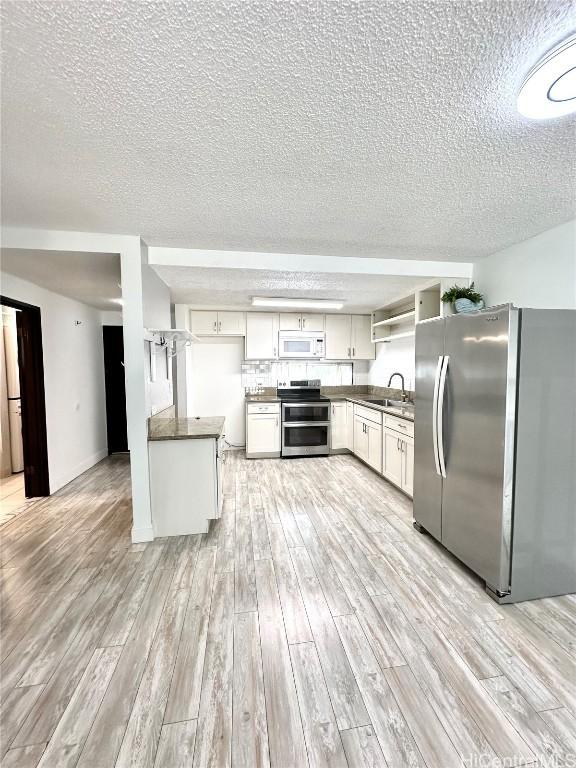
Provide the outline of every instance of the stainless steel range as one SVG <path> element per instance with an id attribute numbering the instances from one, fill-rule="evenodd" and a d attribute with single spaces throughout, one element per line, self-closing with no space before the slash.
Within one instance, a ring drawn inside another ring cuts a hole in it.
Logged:
<path id="1" fill-rule="evenodd" d="M 330 435 L 330 401 L 320 395 L 320 380 L 299 380 L 291 382 L 287 385 L 279 383 L 278 394 L 282 404 L 282 440 L 281 453 L 282 457 L 310 456 L 326 455 L 329 453 Z"/>

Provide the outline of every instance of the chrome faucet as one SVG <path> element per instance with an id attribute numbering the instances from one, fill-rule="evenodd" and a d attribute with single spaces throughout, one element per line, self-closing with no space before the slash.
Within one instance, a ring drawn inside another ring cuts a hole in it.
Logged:
<path id="1" fill-rule="evenodd" d="M 408 400 L 408 396 L 405 390 L 405 383 L 404 376 L 398 372 L 394 372 L 390 377 L 388 383 L 388 387 L 389 389 L 392 381 L 395 376 L 399 376 L 401 380 L 402 388 L 402 401 L 405 402 Z"/>

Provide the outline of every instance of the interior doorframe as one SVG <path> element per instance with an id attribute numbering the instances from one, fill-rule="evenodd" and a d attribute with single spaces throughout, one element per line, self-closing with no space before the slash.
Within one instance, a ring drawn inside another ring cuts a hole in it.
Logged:
<path id="1" fill-rule="evenodd" d="M 0 303 L 5 306 L 20 310 L 17 314 L 17 334 L 23 442 L 25 491 L 26 497 L 50 496 L 45 397 L 41 314 L 40 307 L 9 298 L 1 294 Z"/>

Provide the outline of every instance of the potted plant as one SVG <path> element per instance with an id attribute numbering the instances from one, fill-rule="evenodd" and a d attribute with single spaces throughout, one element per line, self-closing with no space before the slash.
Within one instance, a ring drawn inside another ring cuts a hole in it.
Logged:
<path id="1" fill-rule="evenodd" d="M 443 302 L 452 304 L 455 312 L 460 313 L 473 311 L 482 309 L 485 305 L 483 296 L 478 292 L 474 290 L 474 281 L 468 287 L 455 285 L 445 291 L 441 298 Z"/>

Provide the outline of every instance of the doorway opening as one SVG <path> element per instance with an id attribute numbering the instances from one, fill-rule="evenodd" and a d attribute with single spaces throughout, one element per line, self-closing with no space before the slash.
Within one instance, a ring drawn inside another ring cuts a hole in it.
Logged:
<path id="1" fill-rule="evenodd" d="M 0 295 L 0 303 L 2 307 L 2 373 L 1 377 L 2 388 L 0 405 L 3 412 L 1 441 L 2 465 L 2 475 L 4 475 L 10 461 L 10 474 L 2 484 L 7 494 L 3 506 L 13 495 L 7 491 L 13 489 L 15 494 L 22 493 L 26 499 L 50 495 L 48 460 L 41 317 L 40 308 Z"/>
<path id="2" fill-rule="evenodd" d="M 124 357 L 123 327 L 103 325 L 103 336 L 105 380 L 106 413 L 108 454 L 128 452 L 126 405 Z"/>

